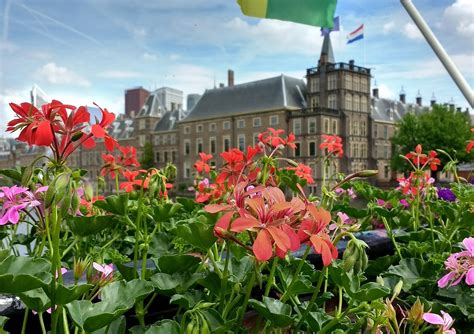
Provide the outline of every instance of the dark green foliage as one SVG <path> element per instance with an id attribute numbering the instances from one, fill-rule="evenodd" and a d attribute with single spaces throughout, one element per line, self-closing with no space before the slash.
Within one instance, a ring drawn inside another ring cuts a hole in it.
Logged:
<path id="1" fill-rule="evenodd" d="M 431 150 L 442 149 L 461 162 L 469 160 L 469 156 L 465 150 L 467 142 L 470 138 L 470 119 L 469 115 L 463 112 L 451 111 L 447 106 L 435 105 L 431 112 L 425 112 L 417 115 L 409 113 L 405 115 L 398 125 L 397 131 L 391 141 L 395 147 L 392 156 L 392 167 L 397 170 L 401 171 L 406 170 L 408 166 L 404 159 L 400 158 L 399 155 L 403 155 L 414 150 L 417 144 L 421 144 L 424 152 Z M 443 166 L 448 160 L 446 156 L 439 155 Z"/>
<path id="2" fill-rule="evenodd" d="M 143 155 L 141 161 L 140 159 L 141 168 L 148 170 L 149 169 L 155 167 L 154 158 L 154 154 L 152 145 L 150 142 L 146 142 L 143 149 Z"/>

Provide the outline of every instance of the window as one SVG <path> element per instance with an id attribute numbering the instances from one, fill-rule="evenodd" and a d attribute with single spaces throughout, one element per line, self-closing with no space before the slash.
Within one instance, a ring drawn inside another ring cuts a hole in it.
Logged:
<path id="1" fill-rule="evenodd" d="M 316 142 L 312 141 L 308 143 L 308 146 L 309 156 L 316 156 Z"/>
<path id="2" fill-rule="evenodd" d="M 209 132 L 215 132 L 216 130 L 216 123 L 210 123 L 209 126 Z"/>
<path id="3" fill-rule="evenodd" d="M 139 143 L 140 147 L 143 147 L 145 144 L 146 140 L 146 136 L 144 135 L 140 135 L 139 138 Z"/>
<path id="4" fill-rule="evenodd" d="M 361 78 L 360 81 L 360 87 L 362 92 L 368 92 L 368 79 L 366 78 Z"/>
<path id="5" fill-rule="evenodd" d="M 239 136 L 238 134 L 238 149 L 242 151 L 246 150 L 245 149 L 245 136 L 244 134 L 240 134 Z"/>
<path id="6" fill-rule="evenodd" d="M 273 115 L 271 116 L 270 117 L 270 125 L 278 125 L 279 123 L 279 116 L 277 115 Z"/>
<path id="7" fill-rule="evenodd" d="M 197 138 L 196 141 L 196 154 L 198 154 L 202 152 L 203 152 L 203 142 L 202 138 Z"/>
<path id="8" fill-rule="evenodd" d="M 196 124 L 196 131 L 197 133 L 201 133 L 203 130 L 203 126 L 202 124 L 198 124 L 197 126 Z"/>
<path id="9" fill-rule="evenodd" d="M 241 119 L 240 118 L 237 122 L 237 128 L 241 129 L 244 128 L 245 128 L 245 120 Z"/>
<path id="10" fill-rule="evenodd" d="M 358 91 L 360 90 L 360 77 L 356 76 L 353 79 L 353 90 Z"/>
<path id="11" fill-rule="evenodd" d="M 146 120 L 144 119 L 140 119 L 139 122 L 139 130 L 142 130 L 146 128 Z"/>
<path id="12" fill-rule="evenodd" d="M 329 118 L 324 118 L 324 132 L 325 134 L 329 134 L 330 127 L 329 122 Z"/>
<path id="13" fill-rule="evenodd" d="M 166 150 L 164 153 L 164 162 L 168 162 L 168 153 Z"/>
<path id="14" fill-rule="evenodd" d="M 360 111 L 364 112 L 368 112 L 367 103 L 367 98 L 366 96 L 362 96 L 361 99 Z"/>
<path id="15" fill-rule="evenodd" d="M 316 118 L 313 117 L 308 119 L 308 132 L 309 134 L 316 133 Z"/>
<path id="16" fill-rule="evenodd" d="M 176 145 L 176 135 L 172 134 L 174 135 L 171 135 L 170 143 L 174 145 L 175 143 Z"/>
<path id="17" fill-rule="evenodd" d="M 295 143 L 294 155 L 296 157 L 300 157 L 301 155 L 301 143 Z"/>
<path id="18" fill-rule="evenodd" d="M 384 178 L 386 178 L 386 179 L 390 177 L 390 166 L 386 165 L 385 167 L 384 165 Z"/>
<path id="19" fill-rule="evenodd" d="M 336 134 L 338 133 L 337 129 L 338 131 L 338 124 L 337 120 L 333 119 L 332 122 L 332 134 Z"/>
<path id="20" fill-rule="evenodd" d="M 168 143 L 168 139 L 167 136 L 164 135 L 163 138 L 163 145 L 166 145 Z"/>
<path id="21" fill-rule="evenodd" d="M 293 120 L 293 133 L 296 135 L 301 135 L 301 119 L 299 118 Z"/>
<path id="22" fill-rule="evenodd" d="M 352 108 L 352 94 L 346 94 L 345 97 L 345 109 L 350 110 L 352 110 L 353 106 Z"/>
<path id="23" fill-rule="evenodd" d="M 230 128 L 230 121 L 224 121 L 223 124 L 223 129 L 225 130 L 229 130 Z"/>
<path id="24" fill-rule="evenodd" d="M 315 96 L 311 98 L 311 108 L 314 108 L 312 109 L 319 107 L 319 96 Z"/>
<path id="25" fill-rule="evenodd" d="M 310 92 L 319 92 L 320 88 L 319 85 L 319 78 L 315 77 L 314 77 L 310 79 Z"/>
<path id="26" fill-rule="evenodd" d="M 172 151 L 172 162 L 176 161 L 176 151 Z"/>
<path id="27" fill-rule="evenodd" d="M 185 155 L 189 155 L 190 153 L 190 145 L 191 145 L 189 140 L 185 140 L 184 143 L 184 153 Z"/>
<path id="28" fill-rule="evenodd" d="M 385 145 L 384 148 L 384 159 L 388 159 L 388 146 Z"/>
<path id="29" fill-rule="evenodd" d="M 190 126 L 185 126 L 184 129 L 184 134 L 189 134 L 190 132 Z"/>
<path id="30" fill-rule="evenodd" d="M 388 139 L 388 126 L 384 126 L 384 139 Z"/>
<path id="31" fill-rule="evenodd" d="M 253 136 L 253 144 L 254 146 L 258 145 L 259 141 L 259 135 L 258 133 L 254 133 Z"/>
<path id="32" fill-rule="evenodd" d="M 355 135 L 359 135 L 359 123 L 358 121 L 354 121 L 353 124 L 353 134 Z"/>
<path id="33" fill-rule="evenodd" d="M 156 162 L 158 162 L 159 164 L 160 160 L 160 152 L 156 152 Z"/>
<path id="34" fill-rule="evenodd" d="M 225 152 L 230 150 L 230 137 L 226 136 L 224 137 L 223 138 L 223 149 Z"/>
<path id="35" fill-rule="evenodd" d="M 215 154 L 216 152 L 216 139 L 215 137 L 211 137 L 209 140 L 209 151 L 211 154 Z"/>
<path id="36" fill-rule="evenodd" d="M 374 125 L 374 138 L 378 138 L 378 125 Z"/>
<path id="37" fill-rule="evenodd" d="M 360 97 L 358 95 L 354 95 L 353 102 L 353 110 L 356 111 L 360 111 Z"/>
<path id="38" fill-rule="evenodd" d="M 350 74 L 346 74 L 345 79 L 345 88 L 349 90 L 352 90 L 352 76 Z"/>
<path id="39" fill-rule="evenodd" d="M 261 125 L 261 118 L 259 117 L 255 118 L 253 118 L 253 127 L 260 127 Z"/>
<path id="40" fill-rule="evenodd" d="M 335 94 L 331 94 L 330 96 L 329 94 L 328 101 L 328 108 L 331 109 L 337 109 L 337 99 Z"/>
<path id="41" fill-rule="evenodd" d="M 190 176 L 190 166 L 188 162 L 185 162 L 183 166 L 184 176 L 185 179 L 190 178 L 191 174 Z"/>
<path id="42" fill-rule="evenodd" d="M 366 123 L 365 121 L 361 121 L 360 125 L 361 127 L 361 134 L 362 136 L 366 136 L 367 132 L 366 131 Z"/>
<path id="43" fill-rule="evenodd" d="M 362 158 L 366 158 L 367 156 L 367 145 L 365 143 L 361 143 L 361 156 Z"/>
<path id="44" fill-rule="evenodd" d="M 335 74 L 333 74 L 328 76 L 328 90 L 333 90 L 337 88 L 337 78 Z"/>
<path id="45" fill-rule="evenodd" d="M 160 143 L 160 136 L 158 135 L 154 137 L 154 145 L 159 145 Z"/>
<path id="46" fill-rule="evenodd" d="M 359 156 L 359 144 L 357 143 L 353 143 L 353 148 L 352 146 L 353 150 L 352 155 L 354 158 L 358 158 Z"/>

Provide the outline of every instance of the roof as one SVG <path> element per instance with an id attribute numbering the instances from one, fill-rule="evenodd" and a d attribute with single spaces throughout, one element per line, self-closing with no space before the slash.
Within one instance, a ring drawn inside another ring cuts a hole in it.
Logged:
<path id="1" fill-rule="evenodd" d="M 161 117 L 165 110 L 166 109 L 163 103 L 159 97 L 159 92 L 160 91 L 156 90 L 150 94 L 147 98 L 144 104 L 140 109 L 137 115 L 137 117 L 151 116 L 154 117 Z"/>
<path id="2" fill-rule="evenodd" d="M 325 54 L 326 56 L 327 54 L 327 62 L 330 63 L 335 63 L 335 59 L 331 41 L 331 40 L 328 33 L 324 37 L 323 43 L 321 51 L 321 55 Z"/>
<path id="3" fill-rule="evenodd" d="M 383 98 L 372 98 L 371 109 L 371 116 L 375 121 L 392 122 L 397 122 L 407 113 L 412 112 L 417 114 L 423 112 L 431 110 L 426 106 L 421 106 L 414 104 L 408 103 L 408 104 L 400 102 L 400 101 Z"/>
<path id="4" fill-rule="evenodd" d="M 182 122 L 214 118 L 281 109 L 299 109 L 305 107 L 306 84 L 304 80 L 282 75 L 276 77 L 232 86 L 206 90 L 204 94 L 189 114 Z"/>
<path id="5" fill-rule="evenodd" d="M 179 119 L 179 115 L 180 111 L 179 110 L 176 110 L 172 111 L 166 112 L 157 124 L 155 128 L 155 131 L 159 132 L 164 131 L 170 131 L 176 129 L 176 124 Z"/>

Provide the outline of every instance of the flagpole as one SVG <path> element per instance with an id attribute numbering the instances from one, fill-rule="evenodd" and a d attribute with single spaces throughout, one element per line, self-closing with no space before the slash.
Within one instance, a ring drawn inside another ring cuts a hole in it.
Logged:
<path id="1" fill-rule="evenodd" d="M 400 0 L 402 4 L 423 35 L 430 46 L 444 66 L 449 74 L 463 94 L 472 108 L 474 108 L 474 94 L 470 86 L 456 66 L 452 61 L 449 56 L 435 36 L 417 9 L 411 1 L 412 0 Z"/>

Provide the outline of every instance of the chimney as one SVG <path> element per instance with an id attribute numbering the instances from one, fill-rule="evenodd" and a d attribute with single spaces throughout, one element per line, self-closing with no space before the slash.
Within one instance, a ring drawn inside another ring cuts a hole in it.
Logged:
<path id="1" fill-rule="evenodd" d="M 403 86 L 402 87 L 399 95 L 399 99 L 401 103 L 405 104 L 406 102 L 406 95 L 404 91 Z"/>
<path id="2" fill-rule="evenodd" d="M 452 97 L 451 100 L 449 102 L 449 110 L 454 111 L 455 109 L 455 105 L 454 100 Z"/>
<path id="3" fill-rule="evenodd" d="M 418 93 L 416 97 L 416 103 L 418 106 L 422 106 L 422 97 L 419 90 L 418 89 Z"/>
<path id="4" fill-rule="evenodd" d="M 224 88 L 225 87 L 224 83 L 219 83 L 219 88 Z"/>
<path id="5" fill-rule="evenodd" d="M 230 69 L 228 71 L 228 85 L 229 87 L 233 87 L 234 85 L 234 71 Z"/>
<path id="6" fill-rule="evenodd" d="M 462 112 L 462 108 L 461 107 L 457 107 L 456 110 L 458 112 Z"/>
<path id="7" fill-rule="evenodd" d="M 431 108 L 432 107 L 436 104 L 436 98 L 433 92 L 431 99 L 430 104 Z"/>
<path id="8" fill-rule="evenodd" d="M 377 98 L 378 100 L 379 96 L 379 89 L 376 87 L 374 87 L 372 91 L 373 93 L 373 97 Z"/>
<path id="9" fill-rule="evenodd" d="M 349 68 L 352 70 L 354 67 L 354 60 L 349 60 Z"/>

